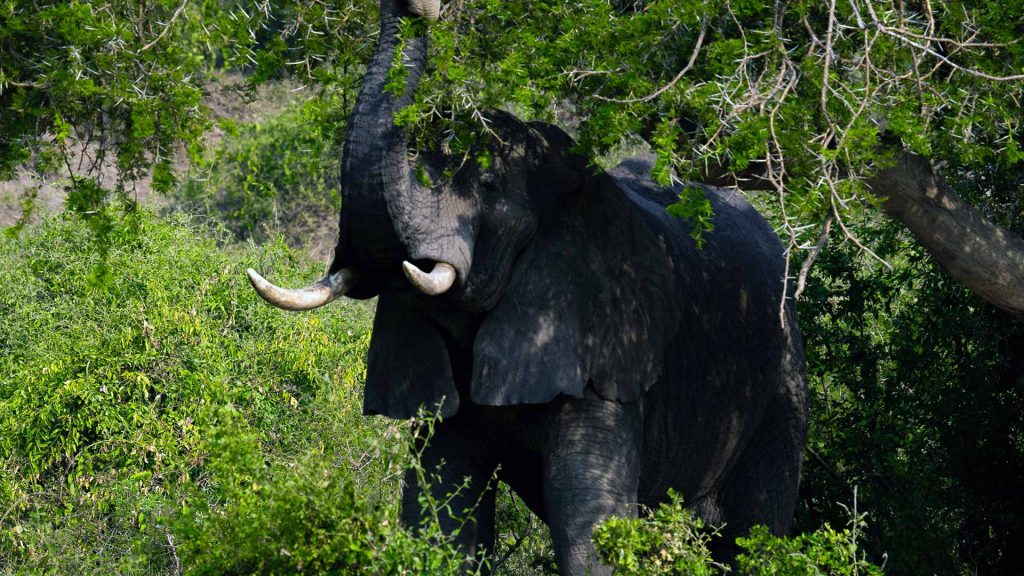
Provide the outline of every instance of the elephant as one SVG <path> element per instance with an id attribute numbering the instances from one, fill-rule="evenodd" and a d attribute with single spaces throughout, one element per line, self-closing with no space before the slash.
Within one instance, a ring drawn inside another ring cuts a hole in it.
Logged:
<path id="1" fill-rule="evenodd" d="M 394 123 L 395 113 L 408 106 L 425 65 L 428 28 L 400 39 L 403 18 L 437 18 L 438 0 L 380 0 L 381 27 L 376 52 L 365 72 L 344 140 L 339 240 L 325 278 L 303 289 L 281 289 L 250 268 L 249 279 L 265 301 L 288 310 L 310 310 L 338 298 L 377 299 L 365 380 L 364 413 L 409 420 L 425 405 L 441 416 L 422 452 L 423 466 L 437 467 L 439 480 L 424 488 L 410 472 L 403 483 L 402 521 L 418 527 L 422 514 L 417 497 L 425 488 L 446 495 L 469 480 L 440 522 L 468 555 L 492 548 L 495 537 L 495 473 L 549 526 L 560 574 L 609 574 L 597 559 L 591 539 L 594 526 L 610 516 L 634 516 L 639 506 L 655 506 L 673 489 L 707 523 L 724 528 L 715 554 L 726 561 L 735 553 L 734 538 L 761 523 L 778 535 L 787 531 L 795 509 L 807 419 L 803 349 L 792 301 L 783 293 L 788 290 L 783 247 L 767 222 L 734 190 L 702 187 L 714 210 L 713 229 L 698 248 L 685 221 L 666 212 L 681 190 L 657 185 L 651 177 L 652 159 L 641 155 L 604 172 L 575 151 L 571 137 L 554 125 L 524 121 L 502 110 L 489 112 L 491 163 L 456 166 L 459 160 L 431 150 L 410 155 L 405 131 Z M 407 69 L 402 90 L 386 89 L 389 68 L 397 61 Z"/>

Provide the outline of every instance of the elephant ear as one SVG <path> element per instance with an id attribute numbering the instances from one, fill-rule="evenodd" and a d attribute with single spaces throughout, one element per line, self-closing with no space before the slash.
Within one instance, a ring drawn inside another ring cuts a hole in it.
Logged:
<path id="1" fill-rule="evenodd" d="M 538 237 L 518 261 L 506 293 L 480 327 L 475 343 L 472 401 L 486 405 L 510 405 L 548 402 L 561 393 L 581 398 L 588 384 L 602 398 L 624 402 L 634 401 L 661 377 L 664 348 L 675 333 L 678 315 L 673 294 L 673 265 L 666 247 L 666 239 L 653 233 L 640 209 L 630 201 L 612 178 L 604 174 L 585 179 L 589 185 L 567 194 L 538 230 Z"/>
<path id="2" fill-rule="evenodd" d="M 415 416 L 422 405 L 429 411 L 439 411 L 444 418 L 453 415 L 458 411 L 459 399 L 454 382 L 447 346 L 433 322 L 413 307 L 407 305 L 397 295 L 387 291 L 379 296 L 368 355 L 363 414 L 379 414 L 399 419 L 406 419 Z"/>

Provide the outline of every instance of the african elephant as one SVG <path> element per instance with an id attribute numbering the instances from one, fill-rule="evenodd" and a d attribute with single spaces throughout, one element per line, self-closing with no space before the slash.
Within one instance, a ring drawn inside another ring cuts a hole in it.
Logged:
<path id="1" fill-rule="evenodd" d="M 492 112 L 489 123 L 495 133 L 490 166 L 466 165 L 449 178 L 440 177 L 454 160 L 437 153 L 421 153 L 411 161 L 403 131 L 393 123 L 394 113 L 409 104 L 426 58 L 426 35 L 399 42 L 399 20 L 413 16 L 405 0 L 381 0 L 381 31 L 375 56 L 366 71 L 350 122 L 344 148 L 340 237 L 326 278 L 300 290 L 281 289 L 250 269 L 249 278 L 264 300 L 291 311 L 315 308 L 340 296 L 378 298 L 365 383 L 364 412 L 407 420 L 422 406 L 436 407 L 443 417 L 423 455 L 426 465 L 444 464 L 433 490 L 448 494 L 468 476 L 470 487 L 459 494 L 454 510 L 477 508 L 456 538 L 468 554 L 493 545 L 495 500 L 489 481 L 495 471 L 549 527 L 562 574 L 607 573 L 596 561 L 590 538 L 595 524 L 612 515 L 635 515 L 636 504 L 655 505 L 673 487 L 706 522 L 726 525 L 722 556 L 730 556 L 729 541 L 755 524 L 766 524 L 777 534 L 787 530 L 795 505 L 806 427 L 803 351 L 791 303 L 780 319 L 779 308 L 786 288 L 783 249 L 769 224 L 735 192 L 707 188 L 716 226 L 701 249 L 694 245 L 687 223 L 665 212 L 679 192 L 653 183 L 649 159 L 630 159 L 609 172 L 597 171 L 572 150 L 571 138 L 554 125 L 522 121 L 504 112 Z M 416 477 L 410 474 L 404 488 L 403 520 L 415 527 L 419 519 Z M 393 94 L 384 88 L 399 48 L 408 73 L 403 94 Z M 419 15 L 436 16 L 437 6 L 415 3 L 411 8 Z M 437 184 L 422 183 L 422 170 Z"/>

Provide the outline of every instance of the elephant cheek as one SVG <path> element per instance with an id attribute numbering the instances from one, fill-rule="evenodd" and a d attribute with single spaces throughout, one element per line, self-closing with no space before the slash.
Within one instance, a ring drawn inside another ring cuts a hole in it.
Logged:
<path id="1" fill-rule="evenodd" d="M 498 198 L 484 212 L 485 217 L 481 221 L 479 237 L 476 242 L 473 263 L 473 274 L 466 276 L 463 301 L 464 308 L 473 312 L 483 312 L 493 309 L 514 280 L 513 275 L 518 260 L 537 233 L 537 220 L 525 201 L 517 202 L 510 198 Z"/>

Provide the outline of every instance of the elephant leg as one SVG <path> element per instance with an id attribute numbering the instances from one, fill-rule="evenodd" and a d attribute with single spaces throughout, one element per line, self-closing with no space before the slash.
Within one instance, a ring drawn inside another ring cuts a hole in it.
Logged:
<path id="1" fill-rule="evenodd" d="M 775 535 L 782 536 L 788 531 L 796 505 L 805 434 L 802 406 L 798 402 L 776 402 L 783 406 L 768 413 L 776 416 L 765 420 L 720 489 L 717 499 L 718 508 L 725 525 L 722 529 L 720 538 L 712 543 L 712 553 L 717 560 L 731 564 L 740 550 L 735 541 L 737 537 L 745 536 L 754 525 L 766 525 Z"/>
<path id="2" fill-rule="evenodd" d="M 566 400 L 552 419 L 543 460 L 544 507 L 551 532 L 556 559 L 563 575 L 601 575 L 612 574 L 609 567 L 598 564 L 592 538 L 594 526 L 611 516 L 633 516 L 636 512 L 641 434 L 639 407 L 635 404 L 622 404 L 589 395 L 585 398 Z"/>
<path id="3" fill-rule="evenodd" d="M 493 549 L 495 534 L 495 484 L 494 475 L 497 464 L 481 449 L 479 437 L 457 429 L 443 429 L 440 424 L 426 447 L 422 449 L 420 461 L 422 472 L 412 469 L 405 472 L 402 496 L 402 522 L 410 528 L 419 528 L 434 515 L 425 508 L 420 498 L 428 488 L 442 532 L 453 537 L 453 541 L 464 555 L 476 558 L 485 551 Z"/>

